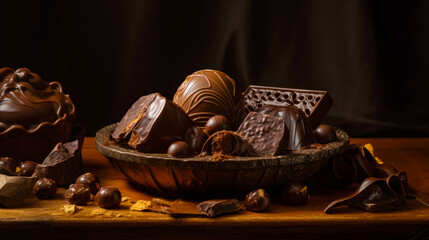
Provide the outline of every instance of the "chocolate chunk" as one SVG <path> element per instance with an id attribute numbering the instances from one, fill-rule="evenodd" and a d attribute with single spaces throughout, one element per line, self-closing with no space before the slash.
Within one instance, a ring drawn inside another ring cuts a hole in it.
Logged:
<path id="1" fill-rule="evenodd" d="M 17 174 L 20 176 L 29 176 L 33 175 L 34 172 L 37 165 L 37 163 L 32 161 L 23 161 L 25 162 L 21 162 L 16 169 Z"/>
<path id="2" fill-rule="evenodd" d="M 228 157 L 229 156 L 246 156 L 248 153 L 248 145 L 244 141 L 242 137 L 234 132 L 230 131 L 223 130 L 215 133 L 207 140 L 202 149 L 201 156 L 209 154 L 215 155 Z M 221 158 L 217 160 L 222 160 Z"/>
<path id="3" fill-rule="evenodd" d="M 169 147 L 167 153 L 168 154 L 174 157 L 186 157 L 192 155 L 192 153 L 191 149 L 187 143 L 183 141 L 175 141 L 177 142 L 173 142 Z"/>
<path id="4" fill-rule="evenodd" d="M 83 205 L 87 204 L 90 200 L 91 198 L 91 194 L 90 190 L 87 185 L 81 184 L 71 184 L 69 188 L 65 192 L 64 196 L 66 199 L 70 204 Z"/>
<path id="5" fill-rule="evenodd" d="M 204 144 L 208 138 L 208 136 L 202 128 L 195 126 L 188 129 L 185 134 L 185 141 L 190 147 L 195 155 L 199 154 L 201 151 Z"/>
<path id="6" fill-rule="evenodd" d="M 166 152 L 171 143 L 183 140 L 186 130 L 195 125 L 181 108 L 158 93 L 142 97 L 130 108 L 122 119 L 113 133 L 112 137 L 115 141 L 120 142 L 128 141 L 128 145 L 139 151 L 146 152 Z"/>
<path id="7" fill-rule="evenodd" d="M 100 184 L 100 182 L 97 176 L 92 173 L 89 173 L 89 172 L 79 176 L 76 180 L 76 184 L 82 184 L 88 186 L 88 187 L 93 195 L 97 194 L 97 193 L 101 187 Z"/>
<path id="8" fill-rule="evenodd" d="M 255 212 L 261 212 L 266 210 L 270 207 L 271 203 L 271 198 L 269 194 L 266 191 L 262 189 L 258 189 L 253 191 L 246 195 L 244 203 L 246 207 L 247 210 Z"/>
<path id="9" fill-rule="evenodd" d="M 37 180 L 35 176 L 28 177 L 24 176 L 8 176 L 0 173 L 0 205 L 7 207 L 16 207 L 20 205 L 23 201 L 32 195 L 32 188 Z"/>
<path id="10" fill-rule="evenodd" d="M 283 202 L 289 205 L 305 205 L 309 197 L 308 193 L 308 189 L 306 185 L 298 183 L 290 183 L 285 186 L 282 191 L 282 198 Z"/>
<path id="11" fill-rule="evenodd" d="M 329 125 L 319 125 L 314 131 L 314 133 L 316 137 L 318 143 L 325 144 L 337 140 L 337 138 L 336 133 L 333 127 Z"/>
<path id="12" fill-rule="evenodd" d="M 197 207 L 200 211 L 204 213 L 209 217 L 214 217 L 227 213 L 231 213 L 239 211 L 241 207 L 237 199 L 224 199 L 222 200 L 209 200 L 201 203 L 197 205 Z"/>
<path id="13" fill-rule="evenodd" d="M 243 95 L 236 84 L 234 80 L 224 73 L 220 71 L 207 69 L 195 72 L 187 77 L 177 90 L 174 96 L 174 103 L 178 104 L 191 118 L 199 127 L 204 127 L 208 119 L 216 115 L 224 115 L 232 124 L 233 129 L 237 128 L 245 116 L 245 110 L 244 106 Z"/>
<path id="14" fill-rule="evenodd" d="M 52 179 L 46 178 L 41 178 L 43 179 L 39 179 L 34 185 L 33 188 L 33 192 L 36 196 L 37 198 L 41 199 L 45 199 L 55 197 L 57 190 L 57 186 L 56 182 Z"/>
<path id="15" fill-rule="evenodd" d="M 281 143 L 285 135 L 285 124 L 283 120 L 279 117 L 272 116 L 260 113 L 250 112 L 238 129 L 237 132 L 245 141 L 248 145 L 250 149 L 249 149 L 252 155 L 261 156 L 274 156 L 280 149 Z"/>
<path id="16" fill-rule="evenodd" d="M 35 172 L 38 178 L 50 178 L 55 180 L 59 186 L 67 185 L 75 182 L 76 178 L 82 173 L 82 162 L 80 145 L 78 140 L 74 140 L 76 141 L 65 143 L 58 143 L 49 155 L 45 159 L 42 163 L 37 166 Z"/>
<path id="17" fill-rule="evenodd" d="M 206 132 L 209 136 L 216 132 L 223 130 L 231 130 L 231 124 L 229 120 L 225 117 L 221 115 L 216 115 L 210 118 L 209 118 L 205 126 L 205 130 Z"/>
<path id="18" fill-rule="evenodd" d="M 295 106 L 302 110 L 307 116 L 312 127 L 313 130 L 319 125 L 329 110 L 333 103 L 332 99 L 326 91 L 284 88 L 261 86 L 251 85 L 244 93 L 244 99 L 247 111 L 254 111 L 260 107 L 265 105 L 286 106 Z"/>
<path id="19" fill-rule="evenodd" d="M 295 106 L 279 106 L 266 105 L 261 107 L 256 110 L 257 112 L 274 116 L 282 118 L 284 120 L 286 127 L 284 138 L 282 142 L 282 149 L 291 150 L 297 150 L 310 145 L 316 142 L 316 138 L 315 137 L 309 121 L 307 117 L 304 112 Z"/>
<path id="20" fill-rule="evenodd" d="M 95 204 L 102 208 L 109 209 L 113 208 L 117 208 L 120 204 L 121 200 L 121 194 L 119 190 L 115 187 L 111 186 L 107 186 L 101 188 L 96 195 L 94 199 Z"/>

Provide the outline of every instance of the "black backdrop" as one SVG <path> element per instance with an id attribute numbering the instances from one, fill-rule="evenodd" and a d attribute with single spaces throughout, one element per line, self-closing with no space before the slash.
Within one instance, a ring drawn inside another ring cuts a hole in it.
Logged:
<path id="1" fill-rule="evenodd" d="M 138 97 L 154 92 L 159 92 L 171 99 L 175 91 L 186 76 L 197 70 L 208 68 L 222 70 L 235 79 L 243 90 L 250 84 L 328 90 L 335 102 L 324 122 L 342 127 L 355 137 L 362 136 L 429 136 L 428 84 L 429 70 L 429 1 L 318 1 L 206 1 L 202 0 L 152 1 L 9 1 L 1 3 L 0 26 L 0 67 L 8 66 L 14 69 L 25 65 L 48 81 L 60 81 L 77 106 L 80 121 L 87 127 L 87 136 L 93 136 L 97 130 L 106 125 L 119 121 L 128 108 Z"/>

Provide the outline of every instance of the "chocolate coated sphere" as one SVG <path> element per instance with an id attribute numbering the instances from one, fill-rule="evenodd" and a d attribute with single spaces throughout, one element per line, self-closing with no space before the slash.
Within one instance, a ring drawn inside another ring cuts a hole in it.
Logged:
<path id="1" fill-rule="evenodd" d="M 167 153 L 168 154 L 174 157 L 183 157 L 190 156 L 191 154 L 191 149 L 187 143 L 182 141 L 175 141 L 177 142 L 173 142 L 169 147 Z"/>
<path id="2" fill-rule="evenodd" d="M 270 196 L 266 191 L 262 189 L 258 189 L 251 192 L 247 195 L 246 194 L 245 203 L 244 201 L 247 210 L 255 212 L 261 212 L 267 210 L 271 204 L 271 200 Z"/>
<path id="3" fill-rule="evenodd" d="M 121 194 L 119 190 L 115 187 L 111 186 L 107 186 L 101 188 L 96 195 L 94 200 L 95 204 L 102 208 L 108 209 L 112 208 L 116 208 L 120 205 L 121 199 Z"/>
<path id="4" fill-rule="evenodd" d="M 0 160 L 0 167 L 4 168 L 10 172 L 15 172 L 16 170 L 17 165 L 18 167 L 18 162 L 13 159 L 14 158 L 6 157 L 1 157 Z"/>
<path id="5" fill-rule="evenodd" d="M 286 204 L 293 205 L 303 205 L 307 202 L 308 198 L 308 191 L 307 186 L 304 185 L 299 183 L 294 183 L 286 185 L 282 192 L 282 199 Z"/>
<path id="6" fill-rule="evenodd" d="M 207 134 L 206 134 L 202 128 L 198 127 L 194 127 L 190 128 L 186 131 L 185 136 L 185 141 L 189 146 L 193 152 L 195 154 L 199 154 L 201 151 L 204 144 L 208 138 Z"/>
<path id="7" fill-rule="evenodd" d="M 71 184 L 69 188 L 66 191 L 64 195 L 66 199 L 70 204 L 83 205 L 87 204 L 90 201 L 91 197 L 91 193 L 89 187 L 83 184 Z"/>
<path id="8" fill-rule="evenodd" d="M 77 184 L 82 184 L 87 185 L 91 192 L 91 194 L 95 195 L 97 193 L 101 186 L 100 185 L 99 179 L 92 173 L 85 173 L 77 178 L 76 183 Z"/>
<path id="9" fill-rule="evenodd" d="M 34 172 L 37 165 L 37 163 L 32 161 L 24 161 L 19 164 L 16 170 L 18 170 L 15 172 L 17 172 L 19 176 L 29 176 L 33 175 Z"/>
<path id="10" fill-rule="evenodd" d="M 205 130 L 209 136 L 215 133 L 216 132 L 223 130 L 231 130 L 231 124 L 230 122 L 225 116 L 221 115 L 217 115 L 215 116 L 214 116 L 209 119 L 208 120 L 205 126 Z"/>
<path id="11" fill-rule="evenodd" d="M 55 197 L 57 190 L 57 184 L 55 181 L 55 180 L 48 178 L 42 178 L 37 181 L 33 187 L 33 192 L 36 196 L 37 198 L 41 199 L 45 199 Z"/>
<path id="12" fill-rule="evenodd" d="M 329 125 L 319 125 L 314 131 L 314 133 L 316 137 L 318 142 L 323 144 L 331 142 L 337 140 L 336 132 L 335 131 L 333 127 Z"/>

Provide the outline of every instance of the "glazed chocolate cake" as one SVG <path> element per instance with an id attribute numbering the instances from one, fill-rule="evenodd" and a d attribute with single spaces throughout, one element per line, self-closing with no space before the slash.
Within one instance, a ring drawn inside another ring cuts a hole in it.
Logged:
<path id="1" fill-rule="evenodd" d="M 63 93 L 62 87 L 59 82 L 55 82 L 47 83 L 38 75 L 25 68 L 20 68 L 15 71 L 10 68 L 1 68 L 0 74 L 0 157 L 11 157 L 18 161 L 32 161 L 41 163 L 56 145 L 60 142 L 68 142 L 72 137 L 73 124 L 75 117 L 75 107 L 69 96 Z"/>

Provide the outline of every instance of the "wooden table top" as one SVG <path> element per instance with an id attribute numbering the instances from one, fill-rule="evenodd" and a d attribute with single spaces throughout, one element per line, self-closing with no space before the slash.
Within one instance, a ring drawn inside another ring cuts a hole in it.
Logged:
<path id="1" fill-rule="evenodd" d="M 398 211 L 379 213 L 370 213 L 354 209 L 326 215 L 323 210 L 330 202 L 351 192 L 352 188 L 340 190 L 309 189 L 310 197 L 308 204 L 304 206 L 289 206 L 281 204 L 274 195 L 273 204 L 268 212 L 260 213 L 246 211 L 214 218 L 195 217 L 175 218 L 161 213 L 129 211 L 128 207 L 138 200 L 150 200 L 153 196 L 135 189 L 123 176 L 110 167 L 107 159 L 95 149 L 94 138 L 86 138 L 82 152 L 85 171 L 95 173 L 100 179 L 102 185 L 112 185 L 118 187 L 123 196 L 129 197 L 130 201 L 121 203 L 121 208 L 107 211 L 100 215 L 94 215 L 97 207 L 93 205 L 83 206 L 81 211 L 74 214 L 65 213 L 62 209 L 67 202 L 62 196 L 66 189 L 59 189 L 56 198 L 48 200 L 29 199 L 24 206 L 14 209 L 0 209 L 0 234 L 11 234 L 16 238 L 23 237 L 40 238 L 75 239 L 79 236 L 110 239 L 130 238 L 187 239 L 195 238 L 202 239 L 305 239 L 314 238 L 323 239 L 327 238 L 370 239 L 411 239 L 415 237 L 429 237 L 429 207 L 416 199 L 407 199 L 407 204 Z M 399 170 L 405 170 L 408 174 L 410 186 L 417 190 L 419 199 L 429 203 L 429 138 L 399 138 L 395 139 L 378 138 L 374 139 L 351 139 L 351 143 L 371 143 L 375 149 L 375 155 L 387 163 L 391 163 Z"/>

